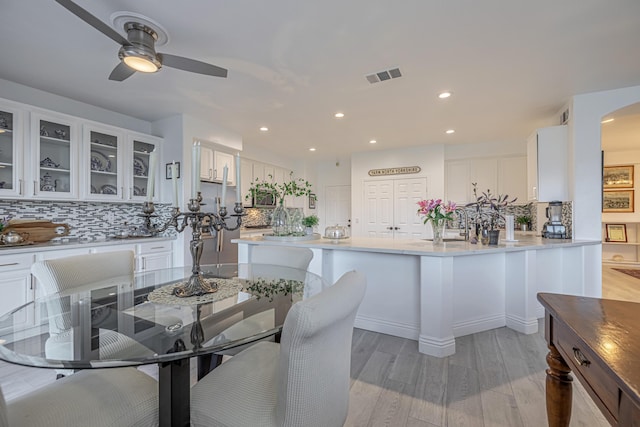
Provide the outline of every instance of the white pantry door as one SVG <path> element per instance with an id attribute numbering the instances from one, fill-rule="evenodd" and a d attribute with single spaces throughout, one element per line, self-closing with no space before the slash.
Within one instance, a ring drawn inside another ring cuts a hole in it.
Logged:
<path id="1" fill-rule="evenodd" d="M 406 179 L 371 181 L 364 181 L 364 210 L 363 215 L 365 219 L 364 229 L 366 236 L 384 238 L 421 238 L 425 228 L 417 214 L 417 201 L 426 198 L 427 191 L 426 178 L 412 178 Z"/>
<path id="2" fill-rule="evenodd" d="M 394 185 L 393 180 L 386 180 L 382 181 L 364 181 L 364 202 L 363 206 L 364 228 L 365 235 L 368 237 L 393 238 L 393 197 Z"/>
<path id="3" fill-rule="evenodd" d="M 413 238 L 418 239 L 422 237 L 425 230 L 425 226 L 417 213 L 418 207 L 417 202 L 426 198 L 426 178 L 414 178 L 410 179 L 395 180 L 394 191 L 394 237 L 399 238 Z"/>

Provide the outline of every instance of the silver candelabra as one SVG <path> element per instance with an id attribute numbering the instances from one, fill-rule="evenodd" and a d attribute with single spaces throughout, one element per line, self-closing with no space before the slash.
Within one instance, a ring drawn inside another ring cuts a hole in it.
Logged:
<path id="1" fill-rule="evenodd" d="M 146 201 L 143 205 L 143 215 L 146 229 L 152 233 L 162 233 L 171 226 L 178 232 L 182 232 L 190 225 L 192 229 L 192 239 L 190 243 L 190 252 L 192 256 L 192 274 L 186 283 L 174 287 L 173 294 L 179 297 L 186 297 L 216 292 L 219 288 L 213 280 L 208 282 L 203 279 L 200 264 L 203 248 L 202 232 L 204 227 L 208 227 L 210 232 L 213 236 L 222 230 L 234 231 L 242 225 L 242 217 L 246 215 L 242 203 L 235 203 L 233 213 L 228 217 L 236 217 L 236 224 L 232 227 L 228 226 L 226 222 L 228 213 L 226 207 L 220 206 L 218 213 L 209 213 L 200 211 L 203 205 L 201 193 L 198 191 L 196 199 L 189 199 L 188 207 L 189 212 L 181 213 L 179 207 L 172 207 L 171 218 L 160 224 L 153 224 L 153 218 L 157 218 L 153 201 Z"/>

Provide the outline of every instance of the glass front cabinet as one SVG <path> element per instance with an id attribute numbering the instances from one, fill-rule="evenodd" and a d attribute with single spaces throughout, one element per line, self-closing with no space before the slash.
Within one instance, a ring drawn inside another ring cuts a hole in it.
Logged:
<path id="1" fill-rule="evenodd" d="M 22 176 L 22 156 L 23 152 L 21 144 L 22 143 L 23 119 L 24 114 L 22 110 L 13 107 L 8 104 L 0 103 L 0 197 L 22 196 L 24 189 L 24 182 Z"/>
<path id="2" fill-rule="evenodd" d="M 31 115 L 31 128 L 32 150 L 31 154 L 32 168 L 31 193 L 33 197 L 51 199 L 70 199 L 78 197 L 78 151 L 79 129 L 78 122 L 73 119 L 62 116 L 47 115 L 34 112 Z"/>
<path id="3" fill-rule="evenodd" d="M 152 137 L 147 135 L 133 134 L 128 134 L 128 150 L 127 161 L 132 172 L 129 176 L 126 187 L 128 200 L 145 201 L 147 194 L 147 185 L 150 171 L 149 166 L 150 153 L 155 150 L 161 151 L 161 139 Z M 156 182 L 156 188 L 161 188 L 162 183 L 159 179 L 162 168 L 158 165 L 155 178 Z M 159 191 L 155 191 L 153 197 L 154 201 L 159 201 Z"/>
<path id="4" fill-rule="evenodd" d="M 83 126 L 83 164 L 82 168 L 84 177 L 82 181 L 82 193 L 85 200 L 121 200 L 124 196 L 124 166 L 123 168 L 124 140 L 123 134 L 117 129 L 93 124 Z"/>

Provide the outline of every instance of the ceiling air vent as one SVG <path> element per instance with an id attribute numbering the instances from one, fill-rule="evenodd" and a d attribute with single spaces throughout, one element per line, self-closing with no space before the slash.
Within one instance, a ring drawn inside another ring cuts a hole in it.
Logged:
<path id="1" fill-rule="evenodd" d="M 402 76 L 401 72 L 400 72 L 399 68 L 393 68 L 395 69 L 386 70 L 372 74 L 366 76 L 367 81 L 372 84 L 387 80 L 394 79 Z"/>

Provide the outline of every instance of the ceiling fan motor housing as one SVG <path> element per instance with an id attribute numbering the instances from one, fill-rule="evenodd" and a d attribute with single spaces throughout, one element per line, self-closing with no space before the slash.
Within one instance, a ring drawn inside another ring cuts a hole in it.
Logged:
<path id="1" fill-rule="evenodd" d="M 132 57 L 145 59 L 155 65 L 159 71 L 162 65 L 158 58 L 155 49 L 155 42 L 158 38 L 156 32 L 150 27 L 134 22 L 129 22 L 124 26 L 127 33 L 127 38 L 130 44 L 122 46 L 119 51 L 119 56 L 120 60 L 126 63 L 125 58 Z"/>

